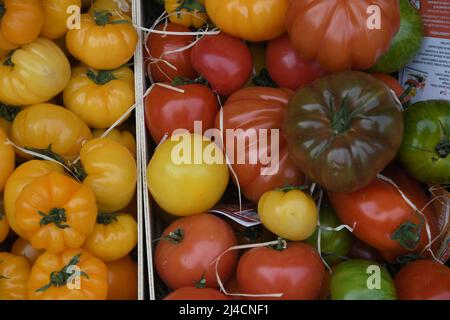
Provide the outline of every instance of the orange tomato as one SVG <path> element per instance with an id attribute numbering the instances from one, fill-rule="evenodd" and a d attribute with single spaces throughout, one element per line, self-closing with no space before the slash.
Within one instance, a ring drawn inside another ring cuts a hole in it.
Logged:
<path id="1" fill-rule="evenodd" d="M 68 29 L 67 26 L 67 21 L 70 15 L 67 11 L 70 6 L 76 6 L 81 7 L 81 0 L 43 0 L 44 16 L 44 23 L 41 32 L 41 36 L 48 39 L 56 39 L 64 36 Z"/>
<path id="2" fill-rule="evenodd" d="M 137 263 L 129 255 L 121 259 L 113 262 L 106 263 L 108 270 L 108 300 L 137 300 L 138 294 L 138 272 Z"/>
<path id="3" fill-rule="evenodd" d="M 27 261 L 24 257 L 18 256 L 5 252 L 0 252 L 0 300 L 25 300 L 27 296 L 26 286 L 30 271 L 30 267 Z"/>

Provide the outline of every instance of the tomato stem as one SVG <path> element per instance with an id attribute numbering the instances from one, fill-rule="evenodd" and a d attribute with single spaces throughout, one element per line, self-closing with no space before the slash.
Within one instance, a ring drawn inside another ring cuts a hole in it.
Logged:
<path id="1" fill-rule="evenodd" d="M 252 83 L 257 86 L 262 87 L 268 87 L 277 88 L 278 86 L 273 80 L 270 75 L 267 69 L 263 68 L 260 72 L 259 74 L 255 75 L 252 79 Z"/>
<path id="2" fill-rule="evenodd" d="M 70 228 L 70 226 L 66 224 L 62 224 L 63 222 L 67 222 L 66 212 L 64 208 L 52 208 L 48 214 L 47 214 L 41 211 L 37 211 L 39 212 L 37 213 L 43 217 L 40 222 L 40 226 L 48 225 L 49 224 L 54 223 L 58 228 L 63 229 Z"/>
<path id="3" fill-rule="evenodd" d="M 450 153 L 450 141 L 449 141 L 445 138 L 442 142 L 437 145 L 435 149 L 440 158 L 445 159 Z"/>
<path id="4" fill-rule="evenodd" d="M 278 243 L 270 246 L 271 248 L 278 251 L 282 251 L 286 249 L 287 247 L 287 241 L 280 237 L 278 237 Z"/>
<path id="5" fill-rule="evenodd" d="M 58 162 L 62 164 L 65 164 L 65 160 L 58 154 L 52 151 L 52 144 L 50 144 L 47 149 L 30 148 L 26 148 L 26 149 L 36 153 L 38 153 L 51 158 Z"/>
<path id="6" fill-rule="evenodd" d="M 118 221 L 117 219 L 118 213 L 99 213 L 97 217 L 97 224 L 106 225 L 108 225 Z"/>
<path id="7" fill-rule="evenodd" d="M 78 179 L 79 181 L 83 181 L 86 179 L 87 175 L 87 174 L 82 165 L 81 160 L 70 166 L 71 169 L 74 173 Z"/>
<path id="8" fill-rule="evenodd" d="M 183 240 L 184 236 L 184 230 L 180 229 L 176 229 L 175 231 L 169 233 L 167 236 L 161 238 L 164 240 L 171 241 L 172 243 L 177 244 L 181 242 Z"/>
<path id="9" fill-rule="evenodd" d="M 95 11 L 93 12 L 93 16 L 95 23 L 99 26 L 104 26 L 108 24 L 127 24 L 131 22 L 128 20 L 111 20 L 112 16 L 113 17 L 112 13 L 106 10 L 101 10 L 103 11 Z"/>
<path id="10" fill-rule="evenodd" d="M 423 223 L 423 218 L 419 215 L 418 215 L 421 220 L 420 224 L 416 224 L 410 221 L 407 221 L 400 225 L 395 232 L 391 235 L 391 239 L 397 241 L 404 248 L 411 251 L 415 249 L 420 241 Z"/>
<path id="11" fill-rule="evenodd" d="M 96 84 L 99 85 L 103 85 L 113 80 L 118 79 L 114 76 L 113 72 L 116 70 L 108 70 L 94 71 L 93 69 L 89 68 L 86 73 L 87 77 L 91 80 Z"/>
<path id="12" fill-rule="evenodd" d="M 12 57 L 15 51 L 16 50 L 11 50 L 7 55 L 5 61 L 3 63 L 4 66 L 14 67 L 14 63 L 12 61 Z"/>
<path id="13" fill-rule="evenodd" d="M 17 115 L 22 109 L 19 107 L 7 105 L 0 102 L 0 118 L 2 118 L 9 122 L 13 122 Z"/>
<path id="14" fill-rule="evenodd" d="M 341 104 L 340 109 L 336 112 L 332 111 L 331 124 L 333 131 L 334 135 L 339 135 L 344 133 L 351 128 L 351 113 L 348 100 L 349 100 L 347 94 L 343 100 Z M 330 105 L 334 111 L 334 101 L 331 101 Z"/>
<path id="15" fill-rule="evenodd" d="M 206 286 L 206 280 L 204 275 L 203 274 L 202 279 L 195 283 L 195 287 L 199 289 L 204 289 Z"/>
<path id="16" fill-rule="evenodd" d="M 36 292 L 44 292 L 52 286 L 59 287 L 66 285 L 70 277 L 73 273 L 74 272 L 70 272 L 69 268 L 74 266 L 78 264 L 79 263 L 81 254 L 79 254 L 71 258 L 68 264 L 63 267 L 60 271 L 55 271 L 50 274 L 50 279 L 49 283 L 42 287 L 36 290 Z M 85 278 L 89 279 L 89 276 L 84 272 L 80 272 L 80 276 L 84 276 Z"/>

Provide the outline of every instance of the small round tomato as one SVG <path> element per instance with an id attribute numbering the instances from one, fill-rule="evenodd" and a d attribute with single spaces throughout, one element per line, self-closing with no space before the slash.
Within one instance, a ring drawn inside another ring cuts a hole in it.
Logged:
<path id="1" fill-rule="evenodd" d="M 33 266 L 39 256 L 45 252 L 44 250 L 38 250 L 32 247 L 30 243 L 30 242 L 23 238 L 19 237 L 14 243 L 11 249 L 11 253 L 16 255 L 25 257 L 25 259 L 29 262 L 30 266 Z"/>
<path id="2" fill-rule="evenodd" d="M 83 145 L 80 152 L 80 162 L 81 166 L 77 170 L 84 184 L 90 187 L 94 193 L 100 211 L 109 213 L 121 210 L 127 206 L 133 198 L 136 189 L 137 175 L 137 167 L 135 159 L 128 149 L 117 142 L 109 138 L 97 138 L 90 140 Z"/>
<path id="3" fill-rule="evenodd" d="M 242 293 L 249 294 L 275 294 L 279 293 L 284 294 L 279 298 L 269 298 L 272 299 L 295 300 L 310 300 L 319 298 L 325 271 L 322 261 L 320 257 L 313 247 L 304 243 L 289 242 L 285 248 L 281 243 L 272 247 L 264 247 L 254 248 L 247 252 L 240 258 L 237 269 L 237 279 Z"/>
<path id="4" fill-rule="evenodd" d="M 165 0 L 165 8 L 166 12 L 170 15 L 169 19 L 171 22 L 189 27 L 199 28 L 203 26 L 207 21 L 208 17 L 205 10 L 204 5 L 205 0 Z"/>
<path id="5" fill-rule="evenodd" d="M 182 93 L 156 85 L 145 99 L 145 117 L 147 127 L 154 140 L 158 144 L 165 134 L 171 135 L 176 129 L 186 129 L 193 133 L 194 129 L 194 121 L 201 121 L 203 131 L 213 127 L 216 115 L 219 110 L 219 106 L 217 98 L 213 92 L 206 86 L 199 84 L 187 84 L 176 87 L 185 91 Z"/>
<path id="6" fill-rule="evenodd" d="M 231 300 L 227 296 L 215 289 L 209 288 L 185 287 L 184 288 L 180 288 L 172 292 L 162 300 Z"/>
<path id="7" fill-rule="evenodd" d="M 394 282 L 388 272 L 381 266 L 375 262 L 364 260 L 350 260 L 341 263 L 333 268 L 333 272 L 330 284 L 331 300 L 396 300 L 397 298 Z"/>
<path id="8" fill-rule="evenodd" d="M 50 39 L 56 39 L 64 36 L 68 29 L 67 24 L 69 18 L 71 14 L 68 12 L 69 6 L 74 6 L 81 7 L 81 0 L 44 0 L 42 1 L 44 12 L 44 23 L 40 35 L 45 38 Z"/>
<path id="9" fill-rule="evenodd" d="M 147 37 L 145 57 L 147 65 L 147 71 L 151 78 L 155 82 L 172 82 L 178 77 L 192 79 L 198 75 L 193 68 L 191 62 L 191 48 L 177 52 L 173 52 L 191 44 L 196 38 L 192 35 L 167 35 L 152 33 Z M 156 30 L 163 30 L 171 32 L 189 32 L 190 28 L 169 22 L 167 25 L 161 24 L 156 27 Z M 175 69 L 171 68 L 164 61 L 175 67 Z"/>
<path id="10" fill-rule="evenodd" d="M 81 66 L 73 69 L 71 79 L 68 84 L 63 93 L 64 106 L 78 116 L 91 128 L 103 129 L 111 127 L 120 117 L 122 117 L 135 102 L 134 79 L 134 74 L 132 70 L 128 68 L 120 68 L 113 71 L 97 71 L 85 66 Z"/>
<path id="11" fill-rule="evenodd" d="M 24 257 L 18 256 L 5 252 L 0 252 L 0 300 L 26 300 L 27 296 L 27 282 L 30 272 L 30 267 L 27 261 Z"/>
<path id="12" fill-rule="evenodd" d="M 226 190 L 229 179 L 229 172 L 222 152 L 214 142 L 200 135 L 186 133 L 173 136 L 160 145 L 156 150 L 147 168 L 147 177 L 148 187 L 156 203 L 165 211 L 175 216 L 186 216 L 205 212 L 212 208 L 220 199 Z"/>
<path id="13" fill-rule="evenodd" d="M 108 284 L 108 271 L 106 265 L 101 261 L 85 250 L 81 249 L 68 249 L 58 254 L 55 254 L 47 252 L 41 255 L 37 260 L 31 271 L 27 286 L 28 299 L 33 300 L 105 300 L 107 296 Z M 79 272 L 78 279 L 73 279 L 75 272 Z"/>
<path id="14" fill-rule="evenodd" d="M 418 260 L 411 262 L 401 269 L 395 278 L 395 284 L 398 294 L 400 300 L 450 300 L 450 268 L 433 260 Z"/>
<path id="15" fill-rule="evenodd" d="M 136 220 L 130 215 L 126 214 L 104 213 L 99 213 L 97 217 L 97 223 L 92 233 L 87 238 L 83 246 L 87 250 L 103 261 L 107 262 L 119 260 L 129 254 L 137 244 L 137 234 L 138 230 Z"/>
<path id="16" fill-rule="evenodd" d="M 136 157 L 137 148 L 136 144 L 136 140 L 132 133 L 129 132 L 129 131 L 123 130 L 114 129 L 105 137 L 111 139 L 119 143 L 128 149 L 133 156 L 135 159 Z M 104 134 L 106 130 L 102 129 L 97 129 L 92 132 L 94 138 L 99 138 Z"/>
<path id="17" fill-rule="evenodd" d="M 234 92 L 242 88 L 252 75 L 253 65 L 252 56 L 250 50 L 242 40 L 223 33 L 216 35 L 205 36 L 193 47 L 191 54 L 191 59 L 192 65 L 197 72 L 207 80 L 213 89 L 223 96 L 229 96 Z"/>
<path id="18" fill-rule="evenodd" d="M 390 89 L 394 91 L 397 96 L 398 97 L 399 97 L 403 94 L 405 90 L 398 80 L 396 79 L 392 76 L 387 74 L 377 73 L 373 73 L 372 76 L 389 86 Z"/>
<path id="19" fill-rule="evenodd" d="M 201 214 L 193 216 L 181 218 L 172 223 L 163 233 L 156 247 L 155 258 L 155 263 L 158 274 L 167 286 L 173 290 L 190 286 L 204 278 L 207 287 L 214 288 L 218 286 L 215 269 L 215 263 L 217 258 L 229 248 L 236 245 L 237 241 L 232 229 L 225 221 L 211 214 Z M 225 283 L 233 273 L 237 261 L 238 255 L 238 251 L 230 251 L 220 259 L 218 267 L 218 273 L 222 282 Z"/>
<path id="20" fill-rule="evenodd" d="M 77 29 L 72 29 L 67 32 L 66 39 L 67 48 L 73 56 L 87 65 L 99 70 L 111 70 L 120 67 L 129 61 L 134 54 L 138 39 L 137 32 L 128 17 L 109 11 L 96 11 L 91 14 L 81 14 L 81 26 Z"/>
<path id="21" fill-rule="evenodd" d="M 303 58 L 297 53 L 291 44 L 288 35 L 286 34 L 269 42 L 267 48 L 266 60 L 268 71 L 271 77 L 280 87 L 295 90 L 311 83 L 325 74 L 325 70 L 321 68 L 320 64 L 314 61 L 310 61 Z"/>
<path id="22" fill-rule="evenodd" d="M 1 162 L 0 171 L 0 193 L 3 192 L 6 182 L 9 177 L 13 172 L 15 168 L 15 152 L 13 146 L 8 143 L 8 138 L 6 133 L 0 127 L 0 164 Z"/>
<path id="23" fill-rule="evenodd" d="M 128 256 L 116 261 L 106 263 L 108 271 L 108 300 L 137 300 L 138 296 L 138 267 L 136 262 L 128 255 Z"/>
<path id="24" fill-rule="evenodd" d="M 312 235 L 316 229 L 318 216 L 318 211 L 315 202 L 310 196 L 299 190 L 293 190 L 286 192 L 280 190 L 268 191 L 259 199 L 258 206 L 258 213 L 264 226 L 277 235 L 285 239 L 293 241 L 301 241 L 306 239 Z"/>

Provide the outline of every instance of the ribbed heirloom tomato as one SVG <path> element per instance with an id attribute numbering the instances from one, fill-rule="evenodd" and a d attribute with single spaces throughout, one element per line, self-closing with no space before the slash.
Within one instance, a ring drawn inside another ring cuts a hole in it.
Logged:
<path id="1" fill-rule="evenodd" d="M 122 68 L 112 71 L 98 71 L 85 66 L 81 66 L 73 69 L 71 79 L 68 84 L 63 93 L 64 104 L 66 108 L 70 110 L 78 116 L 91 128 L 103 129 L 108 128 L 116 122 L 135 102 L 134 81 L 134 74 L 132 70 L 128 68 Z"/>
<path id="2" fill-rule="evenodd" d="M 42 1 L 44 12 L 44 23 L 40 35 L 45 38 L 50 39 L 56 39 L 64 36 L 68 29 L 67 25 L 70 14 L 67 10 L 72 6 L 77 6 L 79 9 L 81 6 L 81 0 L 44 0 Z"/>
<path id="3" fill-rule="evenodd" d="M 30 272 L 30 267 L 27 261 L 24 257 L 18 256 L 5 252 L 0 252 L 0 300 L 26 300 L 27 296 L 27 283 Z"/>
<path id="4" fill-rule="evenodd" d="M 52 172 L 36 179 L 25 187 L 17 198 L 16 203 L 16 223 L 35 249 L 44 249 L 52 253 L 58 253 L 67 248 L 79 248 L 88 236 L 93 232 L 97 215 L 97 208 L 94 195 L 90 188 L 77 182 L 73 179 L 59 173 Z"/>
<path id="5" fill-rule="evenodd" d="M 33 267 L 27 283 L 27 295 L 29 300 L 105 300 L 107 296 L 108 286 L 108 271 L 106 265 L 87 251 L 82 249 L 67 249 L 61 253 L 55 254 L 47 252 L 40 256 Z M 79 284 L 71 279 L 75 272 L 79 272 Z"/>
<path id="6" fill-rule="evenodd" d="M 205 3 L 206 10 L 213 23 L 223 31 L 229 34 L 242 39 L 250 41 L 265 41 L 273 39 L 282 34 L 285 30 L 284 24 L 286 12 L 289 4 L 289 0 L 220 0 L 206 0 Z"/>
<path id="7" fill-rule="evenodd" d="M 319 62 L 327 71 L 334 72 L 349 70 L 366 70 L 376 63 L 377 59 L 389 49 L 392 39 L 398 31 L 400 26 L 400 13 L 398 1 L 386 0 L 357 0 L 292 0 L 287 11 L 285 22 L 293 46 L 303 58 Z"/>

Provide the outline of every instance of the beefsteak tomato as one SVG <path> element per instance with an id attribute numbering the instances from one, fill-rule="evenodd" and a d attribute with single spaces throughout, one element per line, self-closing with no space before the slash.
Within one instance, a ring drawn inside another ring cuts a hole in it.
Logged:
<path id="1" fill-rule="evenodd" d="M 0 300 L 27 300 L 27 283 L 30 272 L 30 267 L 27 261 L 24 257 L 18 256 L 5 252 L 0 252 Z"/>

